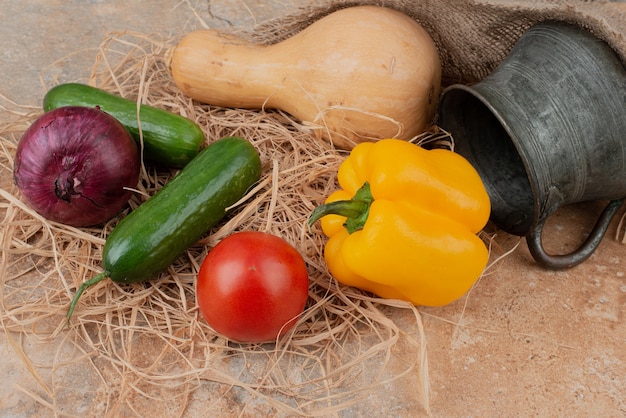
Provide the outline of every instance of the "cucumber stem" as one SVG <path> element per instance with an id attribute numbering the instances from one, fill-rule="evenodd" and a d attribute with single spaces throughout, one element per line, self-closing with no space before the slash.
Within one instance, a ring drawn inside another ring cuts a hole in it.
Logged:
<path id="1" fill-rule="evenodd" d="M 72 315 L 78 301 L 80 297 L 86 289 L 98 283 L 108 277 L 108 272 L 105 271 L 95 276 L 91 279 L 83 283 L 77 290 L 70 304 L 66 317 L 68 328 L 70 324 L 70 319 Z"/>

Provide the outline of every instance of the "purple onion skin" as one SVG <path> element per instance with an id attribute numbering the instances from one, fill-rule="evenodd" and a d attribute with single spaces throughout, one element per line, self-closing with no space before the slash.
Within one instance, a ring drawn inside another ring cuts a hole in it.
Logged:
<path id="1" fill-rule="evenodd" d="M 14 179 L 24 198 L 31 208 L 49 220 L 77 227 L 94 226 L 108 221 L 120 212 L 127 204 L 132 192 L 124 188 L 137 188 L 140 171 L 140 157 L 137 145 L 129 133 L 117 119 L 97 108 L 69 106 L 55 109 L 40 116 L 24 133 L 17 147 L 14 166 Z"/>

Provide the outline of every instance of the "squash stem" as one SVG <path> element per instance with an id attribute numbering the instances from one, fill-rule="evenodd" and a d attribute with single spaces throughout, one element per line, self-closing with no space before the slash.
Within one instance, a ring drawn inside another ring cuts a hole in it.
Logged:
<path id="1" fill-rule="evenodd" d="M 367 220 L 369 213 L 369 209 L 373 200 L 370 188 L 369 183 L 365 182 L 361 188 L 357 191 L 352 199 L 348 200 L 341 200 L 332 202 L 316 207 L 309 216 L 308 223 L 309 228 L 318 220 L 327 215 L 332 214 L 347 217 L 344 226 L 350 234 L 363 228 Z"/>
<path id="2" fill-rule="evenodd" d="M 98 283 L 108 277 L 108 272 L 105 271 L 95 276 L 91 279 L 83 283 L 77 290 L 70 304 L 66 317 L 68 328 L 70 324 L 70 319 L 72 315 L 78 301 L 80 297 L 86 289 Z"/>

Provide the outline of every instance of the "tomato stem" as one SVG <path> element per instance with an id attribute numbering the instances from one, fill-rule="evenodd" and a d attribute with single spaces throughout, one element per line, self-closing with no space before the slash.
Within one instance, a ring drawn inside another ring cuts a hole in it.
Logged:
<path id="1" fill-rule="evenodd" d="M 67 314 L 66 318 L 68 327 L 69 327 L 70 319 L 72 315 L 78 301 L 80 297 L 86 289 L 98 283 L 108 277 L 108 272 L 105 271 L 95 276 L 91 279 L 83 283 L 77 290 L 70 304 Z"/>

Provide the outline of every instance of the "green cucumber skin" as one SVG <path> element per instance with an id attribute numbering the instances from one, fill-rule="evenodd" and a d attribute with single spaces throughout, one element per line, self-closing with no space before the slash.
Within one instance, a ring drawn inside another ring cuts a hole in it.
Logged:
<path id="1" fill-rule="evenodd" d="M 140 105 L 139 113 L 143 138 L 143 153 L 146 160 L 165 166 L 175 168 L 183 168 L 198 152 L 205 139 L 203 131 L 196 123 L 189 119 L 161 109 L 146 105 Z M 137 103 L 94 87 L 78 83 L 68 83 L 58 85 L 50 89 L 43 98 L 43 110 L 47 112 L 56 108 L 66 106 L 78 106 L 93 107 L 98 106 L 104 111 L 119 120 L 131 134 L 140 147 L 141 143 L 139 124 L 137 120 Z"/>
<path id="2" fill-rule="evenodd" d="M 261 177 L 261 162 L 258 152 L 247 140 L 237 137 L 226 137 L 214 142 L 208 146 L 157 193 L 120 221 L 107 238 L 103 252 L 103 267 L 109 279 L 121 283 L 134 283 L 148 280 L 164 270 L 226 215 L 226 208 L 237 202 Z"/>

